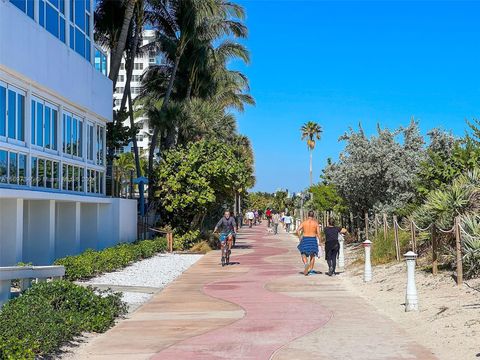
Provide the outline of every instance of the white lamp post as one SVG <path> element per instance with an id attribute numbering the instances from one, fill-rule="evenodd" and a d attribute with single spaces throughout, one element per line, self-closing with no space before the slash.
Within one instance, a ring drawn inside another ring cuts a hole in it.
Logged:
<path id="1" fill-rule="evenodd" d="M 363 245 L 365 249 L 365 257 L 364 278 L 364 282 L 370 282 L 372 279 L 371 255 L 371 246 L 372 242 L 369 240 L 363 241 Z"/>
<path id="2" fill-rule="evenodd" d="M 418 311 L 418 298 L 416 286 L 415 281 L 415 266 L 417 255 L 412 251 L 408 251 L 404 256 L 406 261 L 407 267 L 407 284 L 405 304 L 405 312 L 414 311 Z"/>
<path id="3" fill-rule="evenodd" d="M 344 248 L 344 238 L 343 234 L 339 234 L 338 239 L 340 247 L 339 250 L 339 254 L 338 261 L 339 267 L 343 272 L 344 270 L 345 265 Z"/>

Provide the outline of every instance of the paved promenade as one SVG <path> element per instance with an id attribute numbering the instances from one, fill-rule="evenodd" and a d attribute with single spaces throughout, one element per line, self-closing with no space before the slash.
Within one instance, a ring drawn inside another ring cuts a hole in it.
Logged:
<path id="1" fill-rule="evenodd" d="M 264 225 L 251 229 L 243 228 L 231 258 L 232 265 L 222 268 L 218 251 L 207 254 L 179 278 L 129 317 L 108 332 L 95 338 L 78 352 L 76 359 L 156 359 L 160 360 L 199 359 L 280 359 L 284 360 L 307 359 L 390 359 L 435 359 L 431 352 L 413 341 L 392 321 L 379 314 L 372 306 L 346 289 L 340 277 L 331 278 L 325 275 L 325 262 L 320 260 L 316 270 L 320 273 L 306 277 L 300 273 L 303 269 L 296 247 L 297 241 L 293 236 L 283 233 L 276 236 L 267 233 Z"/>

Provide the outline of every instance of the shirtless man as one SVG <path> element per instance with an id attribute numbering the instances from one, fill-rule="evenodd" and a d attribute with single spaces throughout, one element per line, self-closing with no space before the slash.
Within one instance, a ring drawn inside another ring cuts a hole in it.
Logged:
<path id="1" fill-rule="evenodd" d="M 297 247 L 301 254 L 304 265 L 304 275 L 307 276 L 313 269 L 315 262 L 315 257 L 318 257 L 320 239 L 321 235 L 320 227 L 319 223 L 315 220 L 313 211 L 308 211 L 308 218 L 298 227 L 297 234 L 300 238 L 300 242 Z"/>

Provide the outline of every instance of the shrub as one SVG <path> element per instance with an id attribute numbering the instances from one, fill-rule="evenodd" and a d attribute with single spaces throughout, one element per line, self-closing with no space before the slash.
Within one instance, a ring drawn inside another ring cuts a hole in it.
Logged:
<path id="1" fill-rule="evenodd" d="M 378 236 L 374 238 L 372 245 L 372 263 L 376 265 L 377 264 L 384 264 L 392 261 L 396 259 L 396 253 L 394 231 L 389 229 L 387 232 L 387 238 L 385 242 L 385 240 L 383 231 L 382 230 L 378 232 Z M 410 233 L 399 230 L 400 251 L 402 256 L 407 249 L 409 245 L 410 239 Z"/>
<path id="2" fill-rule="evenodd" d="M 193 231 L 188 231 L 188 232 L 181 235 L 175 234 L 174 233 L 173 245 L 173 249 L 176 250 L 186 250 L 190 249 L 193 245 L 199 241 L 200 237 L 200 232 L 197 230 Z"/>
<path id="3" fill-rule="evenodd" d="M 65 277 L 69 280 L 89 279 L 105 272 L 111 272 L 123 268 L 136 261 L 154 256 L 157 252 L 162 252 L 167 250 L 167 243 L 165 238 L 157 238 L 153 240 L 144 240 L 129 244 L 129 243 L 120 244 L 100 251 L 96 251 L 90 249 L 79 255 L 69 256 L 55 261 L 55 265 L 61 265 L 65 266 L 66 272 Z"/>
<path id="4" fill-rule="evenodd" d="M 202 241 L 200 242 L 195 244 L 190 250 L 190 251 L 204 254 L 212 250 L 212 249 L 207 241 Z"/>
<path id="5" fill-rule="evenodd" d="M 19 297 L 5 304 L 0 313 L 0 359 L 33 359 L 38 356 L 43 356 L 54 353 L 65 343 L 72 340 L 84 332 L 104 332 L 113 325 L 116 318 L 126 313 L 126 306 L 121 300 L 120 295 L 107 292 L 96 294 L 92 288 L 85 288 L 63 280 L 57 280 L 52 282 L 36 284 Z"/>

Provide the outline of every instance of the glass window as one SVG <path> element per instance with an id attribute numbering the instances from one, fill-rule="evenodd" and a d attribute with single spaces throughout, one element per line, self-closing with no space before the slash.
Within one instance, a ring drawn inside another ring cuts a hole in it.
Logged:
<path id="1" fill-rule="evenodd" d="M 59 37 L 61 41 L 65 43 L 66 39 L 65 32 L 65 19 L 62 17 L 60 17 L 60 37 Z"/>
<path id="2" fill-rule="evenodd" d="M 52 168 L 52 161 L 50 160 L 46 160 L 46 188 L 52 188 L 52 175 L 53 177 Z"/>
<path id="3" fill-rule="evenodd" d="M 74 16 L 75 20 L 75 24 L 82 30 L 85 30 L 85 0 L 76 0 L 74 1 L 75 9 Z"/>
<path id="4" fill-rule="evenodd" d="M 9 183 L 12 184 L 17 184 L 18 182 L 17 165 L 17 154 L 12 152 L 10 152 L 9 155 L 10 155 L 9 164 Z"/>
<path id="5" fill-rule="evenodd" d="M 66 141 L 66 153 L 71 154 L 72 147 L 71 140 L 71 130 L 72 120 L 71 116 L 67 116 Z"/>
<path id="6" fill-rule="evenodd" d="M 67 186 L 67 190 L 73 190 L 73 176 L 74 178 L 73 171 L 73 167 L 72 165 L 68 165 L 68 175 Z"/>
<path id="7" fill-rule="evenodd" d="M 78 131 L 77 133 L 78 125 L 78 120 L 74 118 L 72 124 L 72 155 L 77 156 L 78 154 Z"/>
<path id="8" fill-rule="evenodd" d="M 27 9 L 26 8 L 26 0 L 10 0 L 10 2 L 21 10 L 26 13 Z"/>
<path id="9" fill-rule="evenodd" d="M 51 5 L 47 2 L 46 5 L 46 27 L 47 31 L 48 31 L 56 37 L 59 37 L 59 14 L 57 9 L 56 9 Z"/>
<path id="10" fill-rule="evenodd" d="M 21 94 L 17 94 L 17 140 L 24 141 L 25 139 L 24 133 L 25 115 L 25 96 Z"/>
<path id="11" fill-rule="evenodd" d="M 8 152 L 4 150 L 0 150 L 0 183 L 7 183 L 8 181 L 8 171 L 7 166 L 8 162 L 7 157 Z"/>
<path id="12" fill-rule="evenodd" d="M 62 168 L 63 172 L 62 181 L 62 189 L 64 190 L 68 190 L 68 168 L 66 164 L 63 164 Z"/>
<path id="13" fill-rule="evenodd" d="M 45 4 L 44 0 L 40 0 L 39 3 L 39 22 L 42 27 L 46 26 L 45 25 Z"/>
<path id="14" fill-rule="evenodd" d="M 58 189 L 59 189 L 59 163 L 55 161 L 53 163 L 53 188 Z"/>
<path id="15" fill-rule="evenodd" d="M 37 165 L 37 159 L 36 157 L 32 157 L 31 160 L 31 172 L 32 186 L 38 186 L 38 182 Z"/>
<path id="16" fill-rule="evenodd" d="M 16 138 L 15 133 L 16 135 L 16 94 L 14 91 L 10 90 L 8 92 L 8 137 L 15 139 Z"/>
<path id="17" fill-rule="evenodd" d="M 40 187 L 45 187 L 45 176 L 46 178 L 45 169 L 45 160 L 40 158 L 37 160 L 38 170 L 38 179 L 37 186 Z"/>
<path id="18" fill-rule="evenodd" d="M 26 185 L 26 168 L 27 156 L 24 154 L 19 154 L 18 157 L 18 183 L 21 185 Z"/>
<path id="19" fill-rule="evenodd" d="M 51 147 L 50 141 L 51 127 L 51 111 L 49 107 L 47 106 L 45 106 L 45 121 L 44 125 L 45 135 L 45 148 L 46 148 L 50 149 Z"/>
<path id="20" fill-rule="evenodd" d="M 82 151 L 83 143 L 83 121 L 79 120 L 78 121 L 78 141 L 77 145 L 78 149 L 78 156 L 81 157 L 83 156 L 83 149 Z"/>
<path id="21" fill-rule="evenodd" d="M 70 48 L 74 50 L 75 48 L 75 31 L 73 26 L 70 26 Z"/>
<path id="22" fill-rule="evenodd" d="M 91 7 L 90 4 L 90 0 L 86 0 L 85 2 L 86 6 L 86 10 L 90 12 Z"/>
<path id="23" fill-rule="evenodd" d="M 41 103 L 37 103 L 36 132 L 36 145 L 44 147 L 43 146 L 43 109 L 43 104 Z"/>
<path id="24" fill-rule="evenodd" d="M 36 103 L 33 99 L 31 102 L 31 140 L 32 144 L 35 144 L 35 134 L 36 124 Z"/>
<path id="25" fill-rule="evenodd" d="M 6 136 L 6 104 L 7 106 L 6 99 L 6 87 L 4 87 L 0 85 L 0 136 Z"/>
<path id="26" fill-rule="evenodd" d="M 70 21 L 73 22 L 74 22 L 74 9 L 75 11 L 74 6 L 74 0 L 70 0 Z"/>
<path id="27" fill-rule="evenodd" d="M 58 115 L 58 111 L 54 109 L 52 109 L 52 136 L 52 142 L 51 140 L 53 150 L 57 150 L 57 131 Z"/>
<path id="28" fill-rule="evenodd" d="M 75 51 L 81 55 L 83 57 L 85 57 L 85 36 L 77 27 L 75 30 Z"/>
<path id="29" fill-rule="evenodd" d="M 89 124 L 91 123 L 87 124 L 87 159 L 93 161 L 93 156 L 94 138 L 94 128 L 93 124 Z"/>
<path id="30" fill-rule="evenodd" d="M 61 13 L 64 14 L 65 14 L 65 0 L 59 0 L 59 2 L 60 8 L 59 8 Z"/>

